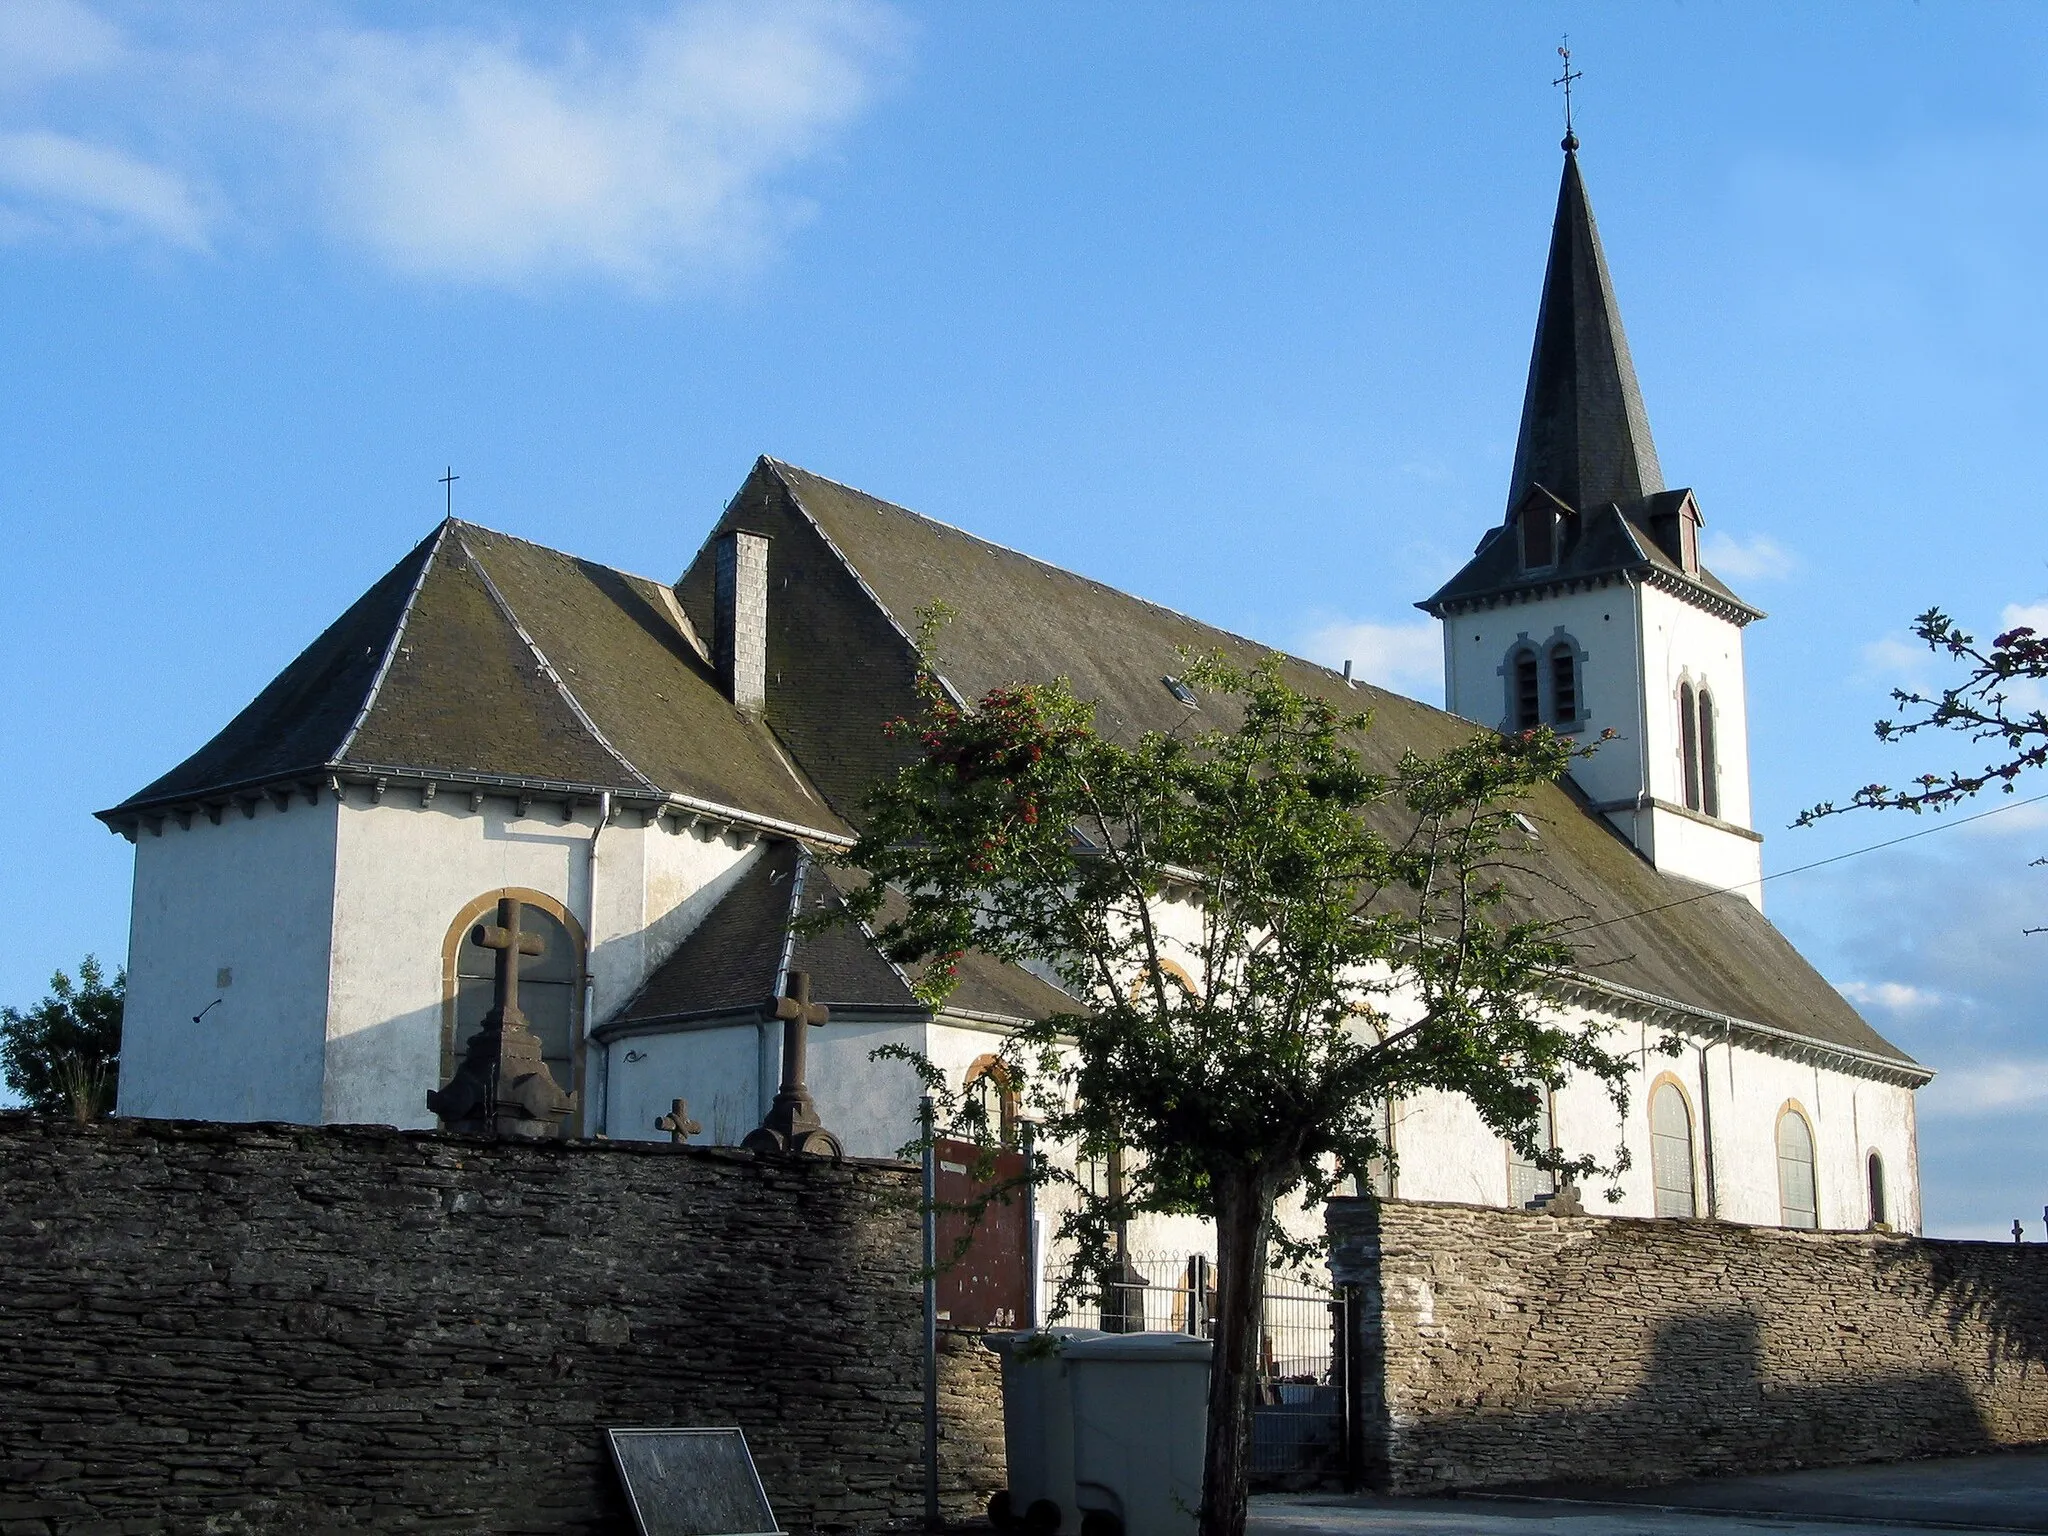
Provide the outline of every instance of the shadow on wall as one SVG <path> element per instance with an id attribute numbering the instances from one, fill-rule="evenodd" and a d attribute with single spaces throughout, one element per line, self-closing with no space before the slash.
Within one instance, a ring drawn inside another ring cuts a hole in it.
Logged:
<path id="1" fill-rule="evenodd" d="M 1976 1452 L 1997 1444 L 1965 1380 L 1953 1370 L 1934 1369 L 1797 1385 L 1765 1378 L 1758 1318 L 1744 1309 L 1732 1308 L 1664 1321 L 1656 1329 L 1639 1385 L 1626 1395 L 1553 1407 L 1437 1413 L 1402 1423 L 1394 1430 L 1389 1483 L 1395 1491 L 1487 1486 L 1539 1487 L 1570 1484 L 1650 1485 L 1695 1477 Z M 1573 1357 L 1565 1352 L 1555 1362 L 1561 1374 L 1576 1375 Z"/>

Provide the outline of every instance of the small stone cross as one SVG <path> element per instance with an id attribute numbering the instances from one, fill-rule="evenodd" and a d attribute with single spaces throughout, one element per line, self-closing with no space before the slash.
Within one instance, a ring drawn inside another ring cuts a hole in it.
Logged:
<path id="1" fill-rule="evenodd" d="M 679 1098 L 672 1100 L 672 1110 L 655 1121 L 655 1128 L 667 1132 L 672 1143 L 681 1144 L 691 1135 L 704 1129 L 700 1123 L 688 1117 L 686 1100 Z"/>
<path id="2" fill-rule="evenodd" d="M 2024 1236 L 2024 1228 L 2022 1222 L 2016 1218 L 2012 1225 L 2011 1231 L 2016 1244 L 2023 1242 Z"/>
<path id="3" fill-rule="evenodd" d="M 545 940 L 541 935 L 523 933 L 521 927 L 522 902 L 513 897 L 499 900 L 498 924 L 476 924 L 471 933 L 472 941 L 481 947 L 496 951 L 493 1014 L 506 1021 L 515 1019 L 521 1024 L 527 1022 L 517 1003 L 520 956 L 540 957 L 545 951 Z"/>
<path id="4" fill-rule="evenodd" d="M 801 1152 L 838 1157 L 843 1153 L 837 1138 L 823 1128 L 807 1087 L 807 1029 L 829 1023 L 829 1008 L 810 1001 L 810 978 L 806 972 L 791 969 L 786 976 L 784 995 L 767 1003 L 762 1010 L 763 1020 L 780 1019 L 784 1024 L 781 1083 L 766 1119 L 741 1144 L 753 1151 Z"/>

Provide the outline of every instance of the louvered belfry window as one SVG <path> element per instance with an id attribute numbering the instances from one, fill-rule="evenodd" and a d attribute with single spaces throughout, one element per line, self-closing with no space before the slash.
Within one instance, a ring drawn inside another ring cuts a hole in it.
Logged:
<path id="1" fill-rule="evenodd" d="M 1514 728 L 1518 730 L 1531 729 L 1541 722 L 1538 658 L 1533 652 L 1525 650 L 1516 653 L 1513 663 L 1514 705 Z"/>
<path id="2" fill-rule="evenodd" d="M 1697 696 L 1699 756 L 1700 808 L 1707 816 L 1720 816 L 1718 792 L 1714 714 L 1712 696 L 1703 686 Z"/>
<path id="3" fill-rule="evenodd" d="M 1552 722 L 1560 727 L 1577 724 L 1579 713 L 1577 659 L 1569 643 L 1560 641 L 1552 646 L 1549 656 L 1552 686 Z"/>
<path id="4" fill-rule="evenodd" d="M 1698 720 L 1694 690 L 1688 681 L 1680 685 L 1678 698 L 1683 794 L 1684 806 L 1691 811 L 1701 810 L 1700 770 Z"/>

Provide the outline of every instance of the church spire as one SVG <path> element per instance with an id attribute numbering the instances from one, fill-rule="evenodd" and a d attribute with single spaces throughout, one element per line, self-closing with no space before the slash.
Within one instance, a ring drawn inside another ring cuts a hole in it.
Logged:
<path id="1" fill-rule="evenodd" d="M 1509 495 L 1510 514 L 1534 483 L 1579 512 L 1591 512 L 1611 501 L 1631 501 L 1665 489 L 1607 266 L 1577 160 L 1578 139 L 1567 129 L 1565 160 Z"/>

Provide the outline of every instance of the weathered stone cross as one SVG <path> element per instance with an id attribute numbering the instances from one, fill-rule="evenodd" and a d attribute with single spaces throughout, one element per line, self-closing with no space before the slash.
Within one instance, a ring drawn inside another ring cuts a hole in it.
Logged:
<path id="1" fill-rule="evenodd" d="M 499 903 L 499 921 L 496 925 L 479 924 L 472 929 L 471 940 L 478 945 L 495 951 L 494 1003 L 484 1022 L 487 1026 L 495 1020 L 507 1022 L 516 1021 L 522 1027 L 528 1023 L 518 1004 L 520 957 L 525 956 L 540 957 L 545 951 L 545 940 L 541 935 L 522 932 L 521 921 L 523 903 L 513 898 L 502 898 Z"/>
<path id="2" fill-rule="evenodd" d="M 784 1023 L 781 1083 L 764 1123 L 748 1134 L 741 1145 L 757 1152 L 796 1152 L 837 1157 L 843 1155 L 839 1142 L 822 1124 L 808 1090 L 806 1076 L 808 1029 L 829 1022 L 829 1008 L 810 1002 L 810 977 L 803 971 L 792 970 L 787 974 L 784 995 L 763 1006 L 763 1019 L 779 1019 Z"/>
<path id="3" fill-rule="evenodd" d="M 681 1144 L 691 1135 L 703 1130 L 702 1124 L 688 1117 L 686 1100 L 678 1098 L 672 1101 L 672 1108 L 669 1113 L 658 1118 L 654 1123 L 656 1129 L 668 1132 L 672 1143 Z"/>
<path id="4" fill-rule="evenodd" d="M 544 938 L 521 931 L 522 902 L 515 898 L 500 898 L 497 924 L 479 924 L 470 932 L 473 943 L 496 951 L 494 1001 L 471 1038 L 451 1080 L 443 1089 L 427 1093 L 427 1106 L 452 1131 L 537 1139 L 559 1135 L 564 1118 L 575 1108 L 575 1094 L 564 1092 L 544 1063 L 541 1041 L 533 1034 L 517 1000 L 521 958 L 545 953 Z"/>

